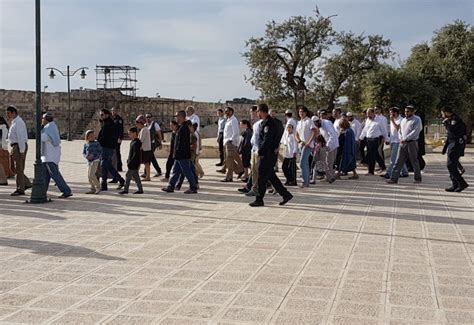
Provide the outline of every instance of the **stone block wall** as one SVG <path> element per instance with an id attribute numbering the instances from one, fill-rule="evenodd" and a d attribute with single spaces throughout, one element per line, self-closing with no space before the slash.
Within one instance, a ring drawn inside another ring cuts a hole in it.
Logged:
<path id="1" fill-rule="evenodd" d="M 161 98 L 133 97 L 124 95 L 119 92 L 108 92 L 86 89 L 88 90 L 71 90 L 71 133 L 74 139 L 82 138 L 86 129 L 99 129 L 98 116 L 99 109 L 115 107 L 124 120 L 125 129 L 134 125 L 136 115 L 150 113 L 167 129 L 170 121 L 176 112 L 183 109 L 192 104 L 201 118 L 201 125 L 203 125 L 203 137 L 214 137 L 216 132 L 215 126 L 217 109 L 226 107 L 224 103 L 199 102 L 192 102 L 188 100 Z M 0 89 L 0 110 L 4 112 L 8 105 L 15 105 L 18 109 L 20 114 L 26 123 L 29 131 L 30 137 L 34 137 L 35 99 L 35 91 L 12 90 Z M 68 92 L 45 92 L 42 96 L 42 110 L 51 112 L 55 118 L 63 137 L 67 135 L 68 125 Z M 247 104 L 232 104 L 239 119 L 248 119 L 251 105 Z"/>

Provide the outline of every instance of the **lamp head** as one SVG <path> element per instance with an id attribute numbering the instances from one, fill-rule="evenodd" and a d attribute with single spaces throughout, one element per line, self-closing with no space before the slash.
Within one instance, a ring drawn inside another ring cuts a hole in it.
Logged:
<path id="1" fill-rule="evenodd" d="M 55 78 L 55 74 L 53 69 L 51 69 L 49 75 L 50 79 L 54 79 Z"/>
<path id="2" fill-rule="evenodd" d="M 85 69 L 82 69 L 80 76 L 83 80 L 87 75 L 85 71 Z"/>

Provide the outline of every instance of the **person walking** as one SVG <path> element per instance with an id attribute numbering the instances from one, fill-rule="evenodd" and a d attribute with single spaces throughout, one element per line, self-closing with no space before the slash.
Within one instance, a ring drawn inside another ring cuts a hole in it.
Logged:
<path id="1" fill-rule="evenodd" d="M 244 172 L 243 164 L 238 151 L 238 147 L 240 142 L 240 132 L 239 123 L 237 119 L 234 114 L 234 109 L 231 107 L 226 107 L 225 113 L 227 118 L 224 129 L 224 137 L 225 155 L 226 159 L 225 166 L 227 169 L 226 177 L 220 181 L 225 182 L 233 182 L 233 173 L 235 172 L 238 176 L 239 179 Z"/>
<path id="2" fill-rule="evenodd" d="M 109 172 L 112 176 L 113 180 L 117 180 L 119 183 L 119 190 L 124 186 L 125 181 L 121 175 L 117 172 L 116 168 L 112 165 L 112 160 L 116 150 L 116 145 L 118 141 L 119 136 L 118 131 L 116 125 L 111 117 L 111 112 L 107 109 L 100 109 L 100 118 L 101 128 L 98 135 L 98 141 L 102 148 L 101 170 L 102 178 L 101 187 L 101 191 L 108 191 L 107 180 Z"/>
<path id="3" fill-rule="evenodd" d="M 341 174 L 345 175 L 351 171 L 353 175 L 348 178 L 351 179 L 358 179 L 359 177 L 356 170 L 357 165 L 356 161 L 357 149 L 356 144 L 355 135 L 348 120 L 343 118 L 340 123 L 339 148 L 341 152 L 340 160 L 336 162 L 337 168 L 337 174 L 336 178 L 340 178 Z"/>
<path id="4" fill-rule="evenodd" d="M 166 163 L 166 168 L 165 177 L 161 180 L 168 182 L 170 177 L 171 172 L 174 162 L 173 154 L 173 150 L 175 143 L 176 131 L 178 127 L 177 121 L 173 120 L 170 123 L 171 136 L 169 150 L 169 154 Z"/>
<path id="5" fill-rule="evenodd" d="M 441 112 L 443 119 L 444 117 L 443 124 L 447 131 L 447 138 L 443 150 L 443 154 L 447 154 L 447 166 L 452 184 L 452 186 L 445 189 L 448 192 L 461 192 L 470 186 L 459 172 L 459 159 L 464 153 L 467 138 L 466 133 L 466 126 L 460 117 L 456 114 L 453 111 L 450 107 L 444 107 Z"/>
<path id="6" fill-rule="evenodd" d="M 386 182 L 389 184 L 397 184 L 401 171 L 407 160 L 410 160 L 414 170 L 414 183 L 421 183 L 422 179 L 418 158 L 418 138 L 422 128 L 422 123 L 420 118 L 414 114 L 414 110 L 412 106 L 407 106 L 405 109 L 405 118 L 403 118 L 400 124 L 400 145 L 395 165 L 391 173 L 391 177 Z"/>
<path id="7" fill-rule="evenodd" d="M 196 114 L 195 109 L 193 106 L 187 106 L 185 110 L 187 117 L 186 119 L 190 121 L 191 121 L 191 125 L 196 124 L 198 125 L 197 130 L 199 133 L 200 129 L 200 117 Z"/>
<path id="8" fill-rule="evenodd" d="M 152 155 L 151 156 L 151 164 L 154 168 L 156 173 L 153 177 L 159 177 L 163 174 L 161 168 L 159 165 L 154 152 L 158 149 L 159 151 L 162 147 L 162 135 L 161 128 L 158 122 L 154 121 L 152 114 L 149 113 L 145 115 L 146 121 L 146 125 L 148 129 L 150 134 L 151 146 Z"/>
<path id="9" fill-rule="evenodd" d="M 274 169 L 275 164 L 278 158 L 278 149 L 283 132 L 283 131 L 269 114 L 269 110 L 267 104 L 258 104 L 258 112 L 259 116 L 262 120 L 261 131 L 259 135 L 260 143 L 258 154 L 260 158 L 258 186 L 258 193 L 254 202 L 248 204 L 252 207 L 264 206 L 263 198 L 264 198 L 267 187 L 267 182 L 270 182 L 273 187 L 284 199 L 278 205 L 284 205 L 294 197 L 283 185 L 277 176 Z"/>
<path id="10" fill-rule="evenodd" d="M 133 194 L 144 194 L 141 179 L 139 173 L 140 166 L 141 162 L 141 152 L 142 144 L 139 138 L 138 131 L 137 127 L 133 127 L 128 130 L 129 139 L 131 139 L 129 153 L 127 161 L 127 168 L 125 184 L 123 190 L 118 193 L 122 195 L 129 193 L 129 187 L 132 179 L 136 182 L 138 190 Z"/>
<path id="11" fill-rule="evenodd" d="M 385 177 L 386 179 L 390 178 L 397 159 L 398 154 L 400 145 L 400 135 L 399 137 L 401 121 L 403 120 L 399 113 L 399 107 L 391 107 L 390 110 L 390 134 L 389 138 L 390 150 L 391 153 L 390 158 L 390 164 L 385 175 L 380 175 L 381 177 Z M 406 165 L 407 164 L 403 165 L 400 177 L 408 177 L 408 170 Z"/>
<path id="12" fill-rule="evenodd" d="M 334 125 L 331 121 L 327 119 L 327 113 L 322 113 L 320 118 L 317 116 L 313 116 L 313 120 L 320 133 L 324 138 L 326 142 L 326 150 L 323 151 L 325 155 L 326 164 L 325 179 L 328 183 L 333 183 L 336 179 L 334 164 L 336 160 L 337 153 L 339 146 L 339 135 Z"/>
<path id="13" fill-rule="evenodd" d="M 116 164 L 117 168 L 116 168 L 118 172 L 122 172 L 123 171 L 123 167 L 121 155 L 121 144 L 123 140 L 124 130 L 123 119 L 118 113 L 116 108 L 112 107 L 110 111 L 111 111 L 112 115 L 112 118 L 116 126 L 118 134 L 118 139 L 116 145 L 115 151 L 116 157 Z"/>
<path id="14" fill-rule="evenodd" d="M 251 166 L 251 152 L 252 146 L 251 141 L 252 135 L 252 127 L 249 120 L 243 120 L 239 123 L 242 130 L 243 130 L 241 134 L 242 138 L 239 145 L 239 153 L 241 156 L 242 161 L 244 170 L 244 174 L 242 178 L 242 182 L 247 182 L 249 177 L 249 169 Z"/>
<path id="15" fill-rule="evenodd" d="M 379 160 L 377 160 L 380 170 L 381 173 L 386 172 L 386 168 L 385 163 L 381 164 L 382 161 L 383 163 L 385 159 L 384 152 L 384 143 L 388 142 L 389 126 L 387 118 L 383 115 L 383 110 L 381 106 L 375 106 L 374 109 L 375 115 L 375 119 L 381 126 L 382 134 L 380 137 L 379 145 L 378 150 L 378 155 L 382 158 Z"/>
<path id="16" fill-rule="evenodd" d="M 309 187 L 310 179 L 310 158 L 312 150 L 314 146 L 314 140 L 317 134 L 317 129 L 313 122 L 309 116 L 309 111 L 307 107 L 301 106 L 298 111 L 299 112 L 300 120 L 297 125 L 296 132 L 296 139 L 301 149 L 300 167 L 302 172 L 303 184 L 302 182 L 301 187 Z"/>
<path id="17" fill-rule="evenodd" d="M 144 165 L 144 172 L 141 176 L 143 179 L 143 181 L 151 181 L 150 175 L 151 173 L 151 164 L 153 153 L 152 148 L 150 131 L 146 126 L 146 118 L 142 115 L 138 115 L 135 122 L 137 129 L 139 132 L 139 137 L 141 144 L 141 161 Z"/>
<path id="18" fill-rule="evenodd" d="M 88 164 L 88 179 L 91 189 L 84 194 L 99 194 L 101 190 L 100 183 L 96 174 L 99 167 L 102 154 L 102 148 L 96 140 L 95 134 L 93 130 L 87 130 L 85 134 L 85 142 L 83 149 L 83 157 L 87 160 Z"/>
<path id="19" fill-rule="evenodd" d="M 286 137 L 284 134 L 284 139 L 282 139 L 282 144 L 283 142 L 285 147 L 284 154 L 284 158 L 282 166 L 282 169 L 286 179 L 285 186 L 297 186 L 296 175 L 296 159 L 297 151 L 298 147 L 294 132 L 295 127 L 293 123 L 287 123 Z"/>
<path id="20" fill-rule="evenodd" d="M 217 115 L 218 119 L 217 124 L 217 139 L 219 151 L 219 157 L 220 161 L 215 165 L 220 167 L 224 165 L 224 146 L 223 142 L 224 136 L 224 129 L 226 120 L 223 109 L 218 108 L 220 109 L 217 110 Z"/>
<path id="21" fill-rule="evenodd" d="M 8 150 L 8 132 L 9 128 L 6 120 L 2 117 L 0 117 L 0 186 L 7 186 L 8 184 L 7 177 L 13 176 L 10 170 L 10 156 Z"/>
<path id="22" fill-rule="evenodd" d="M 252 136 L 250 141 L 252 146 L 251 151 L 251 163 L 250 176 L 248 181 L 245 187 L 237 190 L 243 193 L 247 196 L 256 196 L 258 192 L 258 168 L 260 159 L 259 158 L 258 153 L 260 142 L 260 136 L 261 126 L 262 120 L 257 113 L 258 107 L 257 105 L 253 105 L 250 110 L 250 117 L 252 121 Z"/>
<path id="23" fill-rule="evenodd" d="M 186 111 L 177 111 L 176 118 L 178 125 L 173 152 L 174 163 L 173 165 L 171 177 L 167 187 L 161 189 L 162 191 L 170 193 L 174 191 L 176 185 L 182 173 L 190 184 L 190 188 L 183 193 L 188 194 L 193 194 L 197 193 L 197 184 L 191 168 L 191 147 L 190 145 L 191 141 L 189 128 L 186 122 Z"/>
<path id="24" fill-rule="evenodd" d="M 31 181 L 24 175 L 25 162 L 28 149 L 28 138 L 26 125 L 22 118 L 18 114 L 18 112 L 15 106 L 8 106 L 6 110 L 7 118 L 12 122 L 8 132 L 8 137 L 11 148 L 10 159 L 11 165 L 11 169 L 16 175 L 16 190 L 10 196 L 16 196 L 25 195 L 25 190 L 26 190 L 32 187 Z"/>
<path id="25" fill-rule="evenodd" d="M 386 170 L 385 162 L 384 161 L 379 154 L 379 144 L 381 140 L 388 141 L 388 137 L 385 136 L 385 128 L 375 117 L 375 111 L 372 107 L 367 110 L 367 118 L 365 121 L 364 127 L 359 138 L 360 141 L 366 139 L 367 143 L 367 155 L 368 171 L 367 176 L 373 176 L 375 171 L 375 162 L 377 161 L 382 170 Z"/>
<path id="26" fill-rule="evenodd" d="M 42 117 L 41 144 L 41 160 L 45 166 L 44 180 L 45 190 L 47 192 L 51 178 L 55 181 L 56 185 L 62 194 L 58 198 L 67 198 L 73 195 L 71 190 L 65 181 L 59 170 L 59 164 L 61 153 L 60 138 L 60 134 L 57 126 L 53 119 L 53 116 L 49 113 L 45 113 Z"/>

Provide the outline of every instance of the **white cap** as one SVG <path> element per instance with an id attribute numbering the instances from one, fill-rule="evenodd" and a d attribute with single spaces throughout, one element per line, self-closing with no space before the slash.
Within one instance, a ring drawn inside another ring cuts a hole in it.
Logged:
<path id="1" fill-rule="evenodd" d="M 319 117 L 317 115 L 313 115 L 311 118 L 312 121 L 315 122 L 319 120 Z"/>
<path id="2" fill-rule="evenodd" d="M 292 114 L 293 113 L 291 109 L 287 109 L 285 112 L 285 114 Z"/>
<path id="3" fill-rule="evenodd" d="M 353 116 L 353 113 L 352 112 L 348 112 L 347 111 L 346 116 L 349 117 Z"/>

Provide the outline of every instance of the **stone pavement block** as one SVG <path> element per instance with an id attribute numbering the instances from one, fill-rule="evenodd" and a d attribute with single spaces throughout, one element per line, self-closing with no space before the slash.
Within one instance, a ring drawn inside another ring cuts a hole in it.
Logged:
<path id="1" fill-rule="evenodd" d="M 327 312 L 330 305 L 329 301 L 321 300 L 311 300 L 301 299 L 289 298 L 285 298 L 281 308 L 287 310 L 307 312 L 312 312 L 321 314 Z"/>
<path id="2" fill-rule="evenodd" d="M 443 308 L 448 309 L 462 310 L 471 311 L 473 310 L 474 303 L 474 299 L 469 298 L 441 297 L 440 300 L 440 304 Z"/>
<path id="3" fill-rule="evenodd" d="M 326 316 L 320 315 L 315 313 L 307 312 L 282 311 L 281 311 L 280 311 L 272 323 L 279 324 L 299 324 L 303 325 L 305 324 L 309 325 L 326 324 Z"/>
<path id="4" fill-rule="evenodd" d="M 121 310 L 122 314 L 141 315 L 159 315 L 164 313 L 172 307 L 174 303 L 169 303 L 152 301 L 148 301 L 140 300 L 141 301 L 136 301 L 127 306 L 125 309 Z"/>
<path id="5" fill-rule="evenodd" d="M 433 308 L 437 305 L 435 296 L 429 296 L 416 294 L 412 294 L 402 293 L 404 294 L 396 293 L 389 293 L 389 302 L 394 305 L 416 306 L 420 307 Z"/>
<path id="6" fill-rule="evenodd" d="M 0 295 L 0 306 L 22 306 L 33 300 L 37 298 L 39 296 L 33 295 L 24 294 L 10 293 L 7 293 Z"/>
<path id="7" fill-rule="evenodd" d="M 34 308 L 38 308 L 54 310 L 63 310 L 68 308 L 77 303 L 83 299 L 83 297 L 68 296 L 50 295 L 52 296 L 47 296 L 36 302 L 30 307 Z"/>
<path id="8" fill-rule="evenodd" d="M 93 298 L 73 308 L 77 310 L 84 312 L 102 312 L 111 313 L 115 311 L 124 305 L 129 301 L 125 300 L 120 300 L 101 298 Z"/>
<path id="9" fill-rule="evenodd" d="M 51 318 L 57 314 L 57 312 L 49 311 L 32 310 L 28 309 L 24 309 L 2 320 L 3 321 L 11 323 L 26 323 L 30 324 L 37 323 L 41 323 L 46 321 Z"/>
<path id="10" fill-rule="evenodd" d="M 390 312 L 391 318 L 399 319 L 412 320 L 428 321 L 435 322 L 440 322 L 439 310 L 433 308 L 433 309 L 418 308 L 408 307 L 392 306 Z"/>
<path id="11" fill-rule="evenodd" d="M 447 323 L 452 324 L 473 324 L 474 322 L 474 312 L 448 311 L 445 312 Z"/>
<path id="12" fill-rule="evenodd" d="M 249 307 L 260 308 L 277 309 L 281 302 L 283 298 L 277 296 L 265 295 L 255 294 L 243 293 L 236 297 L 236 298 L 233 302 L 233 306 L 245 306 Z"/>
<path id="13" fill-rule="evenodd" d="M 222 317 L 223 320 L 229 320 L 236 321 L 242 323 L 262 323 L 268 321 L 271 314 L 269 310 L 258 309 L 254 309 L 239 307 L 231 307 L 226 311 Z"/>
<path id="14" fill-rule="evenodd" d="M 337 325 L 355 325 L 359 324 L 368 325 L 380 325 L 384 324 L 383 320 L 366 319 L 362 318 L 358 318 L 343 316 L 333 316 L 329 319 L 328 324 Z"/>
<path id="15" fill-rule="evenodd" d="M 187 302 L 191 303 L 212 304 L 225 304 L 233 295 L 230 293 L 204 292 L 206 291 L 197 291 L 191 295 L 187 300 Z"/>
<path id="16" fill-rule="evenodd" d="M 113 318 L 107 321 L 106 324 L 123 325 L 134 325 L 151 324 L 155 324 L 156 322 L 154 318 L 152 317 L 143 316 L 123 315 L 118 315 Z"/>
<path id="17" fill-rule="evenodd" d="M 358 303 L 341 301 L 336 305 L 334 313 L 341 315 L 355 315 L 364 317 L 383 318 L 383 305 L 375 304 L 362 304 Z"/>
<path id="18" fill-rule="evenodd" d="M 159 289 L 155 289 L 153 290 L 143 297 L 144 300 L 165 301 L 174 302 L 182 300 L 183 298 L 189 294 L 189 290 L 177 290 Z"/>
<path id="19" fill-rule="evenodd" d="M 173 316 L 177 316 L 192 317 L 198 319 L 207 319 L 212 318 L 216 316 L 221 307 L 216 305 L 202 304 L 196 304 L 186 303 L 181 305 L 173 312 Z"/>
<path id="20" fill-rule="evenodd" d="M 87 325 L 97 323 L 101 320 L 105 318 L 110 315 L 104 314 L 85 313 L 75 312 L 67 312 L 59 318 L 55 318 L 51 323 L 52 324 L 61 325 L 66 324 L 83 325 Z"/>

